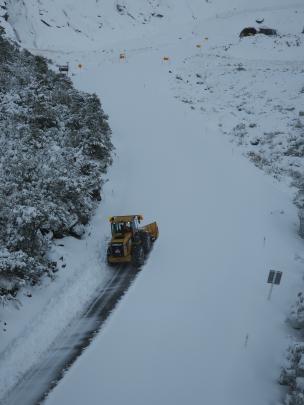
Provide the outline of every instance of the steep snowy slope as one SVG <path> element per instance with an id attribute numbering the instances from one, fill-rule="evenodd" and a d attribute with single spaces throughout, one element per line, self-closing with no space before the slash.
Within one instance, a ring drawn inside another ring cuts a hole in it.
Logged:
<path id="1" fill-rule="evenodd" d="M 254 103 L 254 78 L 237 69 L 241 58 L 246 58 L 248 70 L 262 62 L 266 72 L 258 70 L 258 86 L 264 86 L 268 98 L 275 98 L 277 87 L 268 85 L 266 59 L 276 66 L 276 58 L 264 40 L 239 42 L 238 34 L 244 26 L 254 24 L 256 17 L 267 15 L 276 26 L 285 22 L 284 31 L 294 32 L 302 6 L 286 0 L 259 0 L 252 4 L 250 0 L 212 1 L 167 1 L 160 2 L 132 1 L 117 3 L 86 2 L 85 10 L 79 1 L 37 2 L 32 0 L 25 3 L 9 2 L 10 21 L 23 44 L 59 63 L 69 61 L 74 82 L 80 89 L 97 93 L 102 99 L 110 120 L 117 157 L 106 187 L 106 198 L 93 225 L 95 231 L 83 258 L 93 260 L 82 276 L 91 289 L 93 277 L 97 280 L 99 253 L 105 250 L 105 230 L 96 232 L 99 226 L 106 226 L 106 217 L 114 213 L 139 212 L 159 222 L 161 235 L 146 266 L 102 333 L 69 371 L 48 399 L 47 404 L 82 403 L 115 405 L 120 404 L 153 404 L 267 405 L 279 402 L 283 396 L 277 384 L 284 348 L 288 345 L 290 331 L 284 323 L 289 305 L 302 282 L 303 244 L 297 236 L 297 212 L 292 203 L 292 193 L 258 170 L 229 143 L 219 124 L 233 126 L 243 112 L 235 108 L 235 99 L 245 92 L 254 106 L 252 117 L 259 108 L 259 101 Z M 267 300 L 267 273 L 272 268 L 283 271 L 282 285 L 274 290 L 271 302 Z M 13 365 L 20 366 L 12 354 L 0 363 L 0 374 L 11 387 L 14 379 L 6 375 L 7 367 L 13 375 Z M 293 47 L 287 52 L 291 61 L 302 60 L 298 47 Z M 68 258 L 85 246 L 86 241 L 76 247 L 72 242 L 67 245 Z M 35 358 L 35 350 L 27 343 L 24 360 Z M 227 54 L 227 70 L 222 71 L 222 54 L 226 55 L 225 47 L 232 50 Z M 291 89 L 297 89 L 302 77 L 298 70 Z M 204 86 L 196 83 L 195 74 L 203 76 Z M 273 112 L 265 108 L 269 126 Z M 126 52 L 126 60 L 119 60 L 121 50 Z M 70 286 L 69 297 L 74 303 L 73 290 Z M 280 77 L 289 82 L 288 72 Z M 101 274 L 106 267 L 99 262 Z M 70 271 L 76 262 L 70 259 Z M 237 66 L 231 70 L 236 55 Z M 79 285 L 74 278 L 74 287 Z"/>
<path id="2" fill-rule="evenodd" d="M 58 45 L 66 50 L 78 48 L 81 43 L 84 48 L 101 48 L 120 37 L 137 36 L 139 31 L 148 33 L 174 21 L 179 21 L 181 17 L 187 21 L 192 18 L 193 10 L 187 2 L 175 2 L 171 0 L 157 0 L 143 1 L 139 0 L 127 1 L 111 1 L 107 2 L 95 0 L 88 0 L 85 4 L 80 0 L 72 0 L 63 2 L 59 0 L 30 0 L 26 2 L 19 0 L 9 0 L 7 6 L 8 20 L 14 27 L 17 38 L 26 46 L 58 50 Z M 147 31 L 145 25 L 151 25 L 151 29 Z M 201 3 L 196 0 L 196 4 Z"/>

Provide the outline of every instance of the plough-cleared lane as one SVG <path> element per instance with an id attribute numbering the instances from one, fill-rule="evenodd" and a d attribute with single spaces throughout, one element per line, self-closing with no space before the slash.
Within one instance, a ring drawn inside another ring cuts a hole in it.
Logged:
<path id="1" fill-rule="evenodd" d="M 4 402 L 7 405 L 18 405 L 16 404 L 28 405 L 41 404 L 48 394 L 58 383 L 64 375 L 67 370 L 90 344 L 95 335 L 100 331 L 105 322 L 111 314 L 122 297 L 127 291 L 138 275 L 139 271 L 129 266 L 123 266 L 110 269 L 109 279 L 105 286 L 97 291 L 96 295 L 84 313 L 74 320 L 56 340 L 47 352 L 41 359 L 38 365 L 31 370 L 8 395 Z"/>

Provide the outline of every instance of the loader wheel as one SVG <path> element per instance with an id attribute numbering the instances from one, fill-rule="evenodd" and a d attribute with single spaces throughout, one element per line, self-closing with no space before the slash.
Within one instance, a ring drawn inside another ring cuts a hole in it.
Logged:
<path id="1" fill-rule="evenodd" d="M 134 266 L 138 268 L 142 266 L 144 263 L 145 256 L 143 247 L 141 245 L 137 245 L 139 246 L 134 247 L 132 255 L 132 262 Z"/>
<path id="2" fill-rule="evenodd" d="M 151 236 L 147 233 L 142 233 L 142 244 L 145 254 L 148 254 L 150 251 L 152 247 L 152 243 Z"/>

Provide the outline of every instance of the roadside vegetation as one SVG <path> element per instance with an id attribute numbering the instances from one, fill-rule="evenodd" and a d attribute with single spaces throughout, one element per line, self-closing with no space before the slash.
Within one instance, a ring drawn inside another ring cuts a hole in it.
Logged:
<path id="1" fill-rule="evenodd" d="M 39 56 L 35 56 L 4 38 L 1 28 L 0 38 L 0 187 L 0 298 L 7 299 L 16 293 L 23 283 L 37 283 L 44 273 L 51 275 L 57 266 L 48 259 L 48 251 L 52 239 L 70 235 L 81 237 L 97 202 L 101 200 L 102 177 L 111 161 L 111 131 L 97 95 L 76 91 L 69 78 L 61 74 L 57 74 L 48 68 L 47 60 Z"/>

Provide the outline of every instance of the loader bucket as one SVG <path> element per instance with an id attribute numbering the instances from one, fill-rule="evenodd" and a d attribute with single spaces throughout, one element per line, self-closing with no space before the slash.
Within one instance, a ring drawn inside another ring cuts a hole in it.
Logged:
<path id="1" fill-rule="evenodd" d="M 159 235 L 159 232 L 158 227 L 156 222 L 153 222 L 153 223 L 146 225 L 142 228 L 146 231 L 151 235 L 153 241 L 157 239 Z"/>

